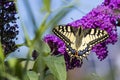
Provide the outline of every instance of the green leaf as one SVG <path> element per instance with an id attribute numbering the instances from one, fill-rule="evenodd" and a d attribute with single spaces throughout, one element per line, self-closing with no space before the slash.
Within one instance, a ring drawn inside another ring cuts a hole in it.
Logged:
<path id="1" fill-rule="evenodd" d="M 44 80 L 44 76 L 45 74 L 44 69 L 45 71 L 46 66 L 43 59 L 43 56 L 39 55 L 35 62 L 33 67 L 33 71 L 38 72 L 36 73 L 40 73 L 40 80 Z"/>
<path id="2" fill-rule="evenodd" d="M 19 62 L 19 59 L 15 65 L 14 70 L 15 75 L 21 79 L 23 79 L 24 74 L 25 74 L 22 66 L 20 62 L 22 61 Z"/>
<path id="3" fill-rule="evenodd" d="M 60 19 L 61 20 L 71 11 L 72 7 L 66 7 L 68 8 L 64 7 L 66 8 L 62 8 L 58 10 L 56 15 L 48 22 L 47 26 L 52 27 L 54 27 L 58 22 L 59 24 Z"/>
<path id="4" fill-rule="evenodd" d="M 59 80 L 66 80 L 66 68 L 64 58 L 63 56 L 58 57 L 54 56 L 49 56 L 44 58 L 45 62 L 49 68 L 52 74 Z"/>
<path id="5" fill-rule="evenodd" d="M 54 75 L 50 73 L 51 74 L 48 74 L 46 75 L 44 80 L 56 80 Z"/>
<path id="6" fill-rule="evenodd" d="M 59 24 L 59 21 L 65 17 L 65 14 L 66 16 L 68 12 L 69 13 L 73 7 L 73 5 L 67 5 L 69 6 L 65 6 L 61 8 L 54 11 L 52 12 L 57 12 L 57 13 L 51 20 L 50 18 L 50 22 L 49 20 L 47 24 L 47 20 L 48 20 L 51 13 L 50 12 L 46 13 L 43 19 L 41 20 L 43 20 L 41 24 L 36 32 L 35 37 L 33 41 L 34 42 L 38 40 L 40 37 L 41 39 L 41 37 L 48 28 L 49 27 L 53 28 L 58 22 Z M 50 0 L 46 0 L 48 1 Z"/>
<path id="7" fill-rule="evenodd" d="M 7 61 L 8 65 L 9 63 L 9 68 L 14 69 L 16 68 L 16 65 L 18 61 L 16 58 L 12 58 Z"/>
<path id="8" fill-rule="evenodd" d="M 12 59 L 8 59 L 6 62 L 7 66 L 6 67 L 8 72 L 6 72 L 12 76 L 13 75 L 14 77 L 14 75 L 18 77 L 19 79 L 23 80 L 24 72 L 23 68 L 21 64 L 21 63 L 23 60 L 24 59 L 10 58 Z M 11 78 L 10 80 L 12 80 Z M 8 76 L 9 78 L 9 75 Z"/>
<path id="9" fill-rule="evenodd" d="M 3 76 L 1 77 L 3 78 L 0 77 L 0 80 L 5 80 L 6 77 L 6 80 L 20 80 L 17 76 L 13 76 L 10 74 L 3 72 L 2 72 L 0 76 Z"/>
<path id="10" fill-rule="evenodd" d="M 4 62 L 4 55 L 1 43 L 0 44 L 0 62 Z"/>
<path id="11" fill-rule="evenodd" d="M 29 80 L 38 80 L 38 74 L 36 72 L 32 71 L 27 71 L 27 73 Z"/>
<path id="12" fill-rule="evenodd" d="M 30 60 L 27 66 L 27 70 L 29 70 L 33 68 L 34 63 L 35 62 L 31 60 L 31 62 Z M 27 60 L 23 61 L 22 60 L 21 64 L 24 68 L 26 66 L 26 62 Z"/>
<path id="13" fill-rule="evenodd" d="M 5 69 L 4 60 L 5 59 L 4 54 L 1 43 L 0 44 L 0 71 L 2 72 L 3 71 L 4 73 Z"/>
<path id="14" fill-rule="evenodd" d="M 50 13 L 46 13 L 46 14 L 42 20 L 43 20 L 41 24 L 37 30 L 35 34 L 35 38 L 33 39 L 33 43 L 37 42 L 41 37 L 48 27 L 46 25 L 46 19 L 47 21 L 49 14 L 50 16 Z"/>
<path id="15" fill-rule="evenodd" d="M 45 56 L 49 55 L 47 54 L 51 52 L 49 51 L 51 51 L 49 47 L 44 41 L 40 40 L 38 41 L 40 42 L 36 42 L 34 45 L 34 49 L 39 53 L 41 53 L 41 55 Z"/>
<path id="16" fill-rule="evenodd" d="M 29 35 L 27 30 L 25 26 L 23 24 L 22 26 L 25 37 L 25 42 L 28 47 L 31 46 L 31 43 Z"/>
<path id="17" fill-rule="evenodd" d="M 50 8 L 51 0 L 43 0 L 44 8 L 47 12 L 50 12 Z"/>

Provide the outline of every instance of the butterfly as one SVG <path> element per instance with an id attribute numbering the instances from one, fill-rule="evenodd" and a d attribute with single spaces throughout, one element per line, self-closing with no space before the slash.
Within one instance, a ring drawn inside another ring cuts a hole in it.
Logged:
<path id="1" fill-rule="evenodd" d="M 54 34 L 60 38 L 62 40 L 63 40 L 66 45 L 66 50 L 71 57 L 73 57 L 77 58 L 81 60 L 84 58 L 87 58 L 87 54 L 88 56 L 93 46 L 95 46 L 95 45 L 105 41 L 109 36 L 107 32 L 104 30 L 98 29 L 100 28 L 95 28 L 83 29 L 81 25 L 79 28 L 72 27 L 74 26 L 64 25 L 60 25 L 56 27 L 52 30 Z"/>

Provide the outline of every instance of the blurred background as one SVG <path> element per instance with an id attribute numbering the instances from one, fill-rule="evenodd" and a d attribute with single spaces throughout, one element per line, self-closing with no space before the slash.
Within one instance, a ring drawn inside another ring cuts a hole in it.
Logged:
<path id="1" fill-rule="evenodd" d="M 99 5 L 104 1 L 102 0 L 50 0 L 50 9 L 45 7 L 43 2 L 45 1 L 43 0 L 17 0 L 17 2 L 18 16 L 21 18 L 17 21 L 20 27 L 19 28 L 20 31 L 19 32 L 17 43 L 20 44 L 24 43 L 25 39 L 23 30 L 22 26 L 24 26 L 26 29 L 28 33 L 31 40 L 35 37 L 35 32 L 41 24 L 43 21 L 47 13 L 50 14 L 47 20 L 47 22 L 49 22 L 54 19 L 54 20 L 53 23 L 56 21 L 56 23 L 54 24 L 66 24 L 72 22 L 81 18 L 98 5 Z M 120 29 L 118 26 L 118 42 L 114 45 L 108 45 L 108 49 L 109 53 L 106 59 L 102 61 L 99 61 L 97 58 L 96 54 L 92 52 L 91 53 L 88 57 L 88 60 L 84 60 L 83 66 L 80 68 L 76 68 L 72 70 L 69 70 L 67 74 L 68 76 L 68 80 L 120 80 L 120 41 Z M 28 48 L 25 46 L 23 46 L 21 47 L 13 53 L 8 56 L 7 58 L 15 57 L 20 58 L 24 58 L 27 56 Z M 42 37 L 43 37 L 48 34 L 52 34 L 51 31 L 52 27 L 48 27 Z M 56 15 L 56 18 L 55 19 L 54 18 Z M 56 19 L 57 18 L 58 16 L 58 19 Z M 19 49 L 19 53 L 18 51 Z"/>

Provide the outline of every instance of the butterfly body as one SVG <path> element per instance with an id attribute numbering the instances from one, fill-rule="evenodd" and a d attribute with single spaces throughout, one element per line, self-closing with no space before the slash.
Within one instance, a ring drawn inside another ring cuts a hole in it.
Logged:
<path id="1" fill-rule="evenodd" d="M 64 25 L 66 26 L 62 25 L 60 25 L 54 28 L 53 29 L 54 34 L 58 36 L 61 40 L 63 40 L 66 45 L 66 49 L 68 53 L 70 56 L 78 58 L 82 60 L 82 58 L 87 56 L 90 52 L 90 51 L 94 45 L 95 45 L 104 41 L 109 37 L 108 33 L 104 30 L 101 30 L 97 28 L 85 29 L 84 29 L 81 27 L 77 28 L 70 26 Z"/>

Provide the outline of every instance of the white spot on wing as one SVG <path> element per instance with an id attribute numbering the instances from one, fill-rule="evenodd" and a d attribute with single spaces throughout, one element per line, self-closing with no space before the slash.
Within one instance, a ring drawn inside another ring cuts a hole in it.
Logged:
<path id="1" fill-rule="evenodd" d="M 71 32 L 70 26 L 68 26 L 68 32 Z"/>
<path id="2" fill-rule="evenodd" d="M 91 29 L 91 33 L 89 34 L 93 34 L 94 33 L 94 29 Z"/>

